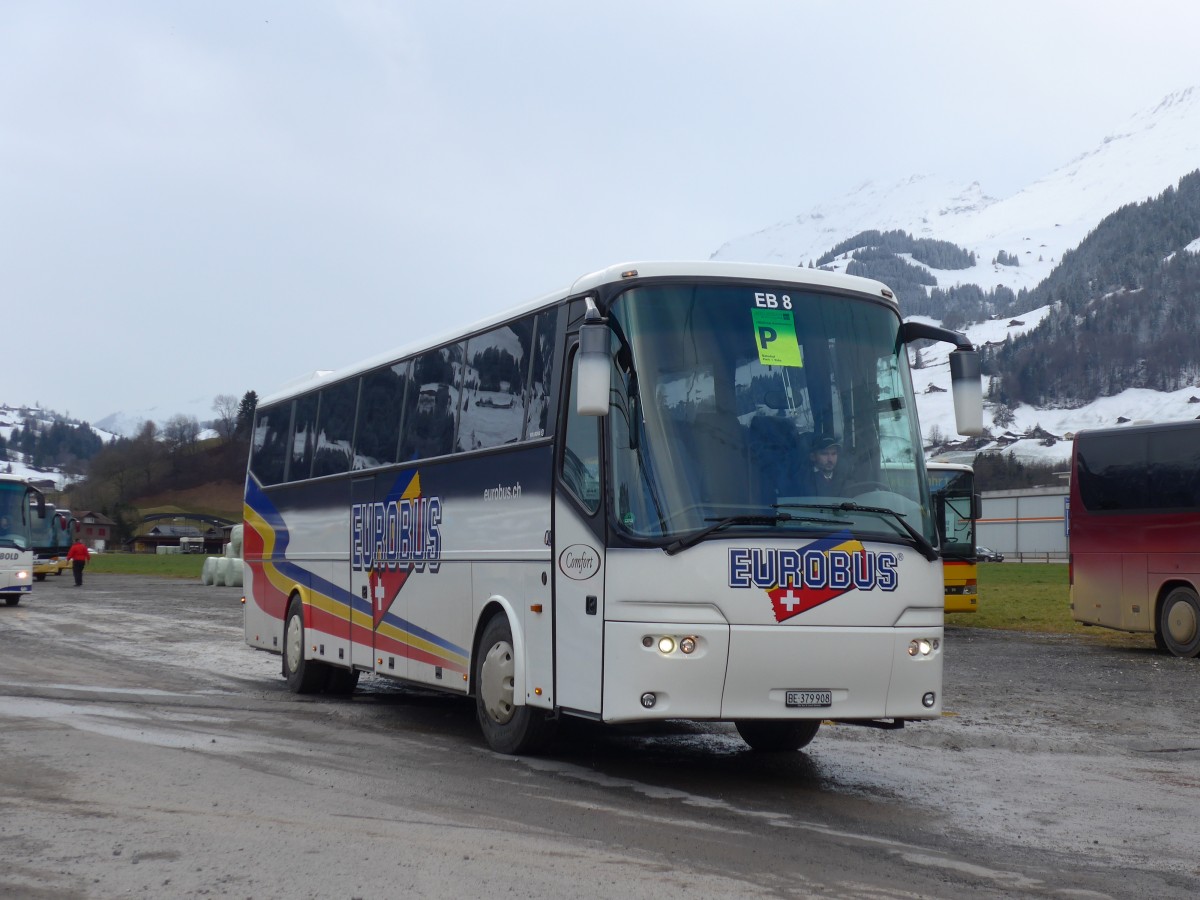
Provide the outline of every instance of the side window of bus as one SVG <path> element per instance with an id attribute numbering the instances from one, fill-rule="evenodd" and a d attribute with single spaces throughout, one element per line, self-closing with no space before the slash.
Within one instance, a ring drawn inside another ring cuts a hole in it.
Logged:
<path id="1" fill-rule="evenodd" d="M 454 344 L 419 356 L 414 361 L 413 375 L 414 385 L 410 395 L 416 394 L 414 400 L 406 401 L 406 412 L 401 440 L 401 461 L 427 458 L 451 453 L 454 446 L 455 426 L 460 397 L 463 372 L 463 349 L 461 344 Z"/>
<path id="2" fill-rule="evenodd" d="M 533 338 L 532 363 L 525 430 L 525 437 L 530 440 L 544 437 L 548 432 L 550 422 L 553 372 L 552 367 L 558 309 L 542 312 L 536 318 L 536 325 Z"/>
<path id="3" fill-rule="evenodd" d="M 264 485 L 276 484 L 283 481 L 287 456 L 287 445 L 291 424 L 292 402 L 258 410 L 253 436 L 251 462 L 251 470 L 260 483 Z"/>
<path id="4" fill-rule="evenodd" d="M 294 419 L 291 447 L 291 457 L 287 475 L 289 482 L 307 479 L 310 475 L 315 439 L 315 429 L 319 397 L 318 393 L 313 392 L 297 398 Z"/>
<path id="5" fill-rule="evenodd" d="M 597 416 L 580 416 L 576 411 L 576 387 L 578 368 L 578 354 L 574 355 L 572 362 L 572 370 L 568 404 L 566 411 L 567 421 L 560 473 L 562 482 L 589 514 L 593 514 L 600 508 L 599 457 L 599 435 L 601 418 Z"/>
<path id="6" fill-rule="evenodd" d="M 359 379 L 355 378 L 322 389 L 319 410 L 319 417 L 315 431 L 315 452 L 312 471 L 313 477 L 347 472 L 350 467 L 352 442 L 359 388 Z"/>
<path id="7" fill-rule="evenodd" d="M 364 378 L 355 438 L 353 469 L 358 470 L 395 463 L 399 460 L 398 454 L 402 412 L 409 379 L 410 361 L 405 361 L 369 372 Z"/>
<path id="8" fill-rule="evenodd" d="M 487 448 L 520 441 L 524 420 L 524 388 L 528 372 L 530 341 L 532 334 L 532 319 L 526 319 L 471 338 L 467 345 L 464 393 L 456 450 L 463 451 Z"/>

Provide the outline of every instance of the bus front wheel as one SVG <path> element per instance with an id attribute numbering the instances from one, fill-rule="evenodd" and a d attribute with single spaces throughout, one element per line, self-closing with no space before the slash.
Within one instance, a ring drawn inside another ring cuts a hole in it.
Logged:
<path id="1" fill-rule="evenodd" d="M 499 612 L 488 621 L 482 633 L 475 669 L 475 690 L 477 718 L 487 743 L 496 751 L 508 754 L 535 753 L 548 743 L 554 732 L 554 723 L 544 710 L 517 703 L 514 695 L 515 661 L 511 630 L 507 617 Z"/>
<path id="2" fill-rule="evenodd" d="M 1160 643 L 1168 651 L 1178 657 L 1190 658 L 1200 654 L 1200 600 L 1195 591 L 1188 587 L 1179 586 L 1173 589 L 1167 594 L 1160 606 L 1156 643 Z"/>
<path id="3" fill-rule="evenodd" d="M 15 594 L 7 594 L 3 595 L 6 605 L 11 606 L 15 606 L 19 604 L 22 595 L 13 593 Z"/>
<path id="4" fill-rule="evenodd" d="M 303 605 L 299 597 L 294 597 L 289 606 L 285 623 L 283 661 L 283 675 L 291 691 L 300 694 L 319 693 L 326 685 L 329 673 L 328 668 L 318 662 L 306 659 L 304 654 L 305 640 L 303 614 Z"/>
<path id="5" fill-rule="evenodd" d="M 743 739 L 753 750 L 761 752 L 782 752 L 798 750 L 808 745 L 815 736 L 821 724 L 820 720 L 772 721 L 756 720 L 740 720 L 735 722 L 736 729 Z"/>

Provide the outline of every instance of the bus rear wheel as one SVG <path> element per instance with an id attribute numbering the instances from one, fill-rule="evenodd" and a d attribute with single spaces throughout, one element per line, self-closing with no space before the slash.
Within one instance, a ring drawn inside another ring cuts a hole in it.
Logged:
<path id="1" fill-rule="evenodd" d="M 774 721 L 770 720 L 740 720 L 735 722 L 735 727 L 743 739 L 753 750 L 761 752 L 784 752 L 798 750 L 808 745 L 819 731 L 821 720 Z"/>
<path id="2" fill-rule="evenodd" d="M 305 643 L 305 631 L 303 619 L 303 605 L 299 597 L 294 597 L 289 606 L 285 624 L 283 658 L 283 675 L 291 691 L 300 694 L 318 693 L 325 688 L 328 681 L 329 669 L 319 662 L 305 659 L 304 651 Z"/>
<path id="3" fill-rule="evenodd" d="M 1160 604 L 1156 643 L 1160 643 L 1168 651 L 1178 657 L 1190 658 L 1200 654 L 1200 600 L 1195 591 L 1188 587 L 1179 586 L 1171 590 Z"/>
<path id="4" fill-rule="evenodd" d="M 517 703 L 514 695 L 515 661 L 511 630 L 507 617 L 499 612 L 488 621 L 482 633 L 475 668 L 475 691 L 477 718 L 487 743 L 496 751 L 507 754 L 536 753 L 546 745 L 554 734 L 555 724 L 544 710 Z"/>

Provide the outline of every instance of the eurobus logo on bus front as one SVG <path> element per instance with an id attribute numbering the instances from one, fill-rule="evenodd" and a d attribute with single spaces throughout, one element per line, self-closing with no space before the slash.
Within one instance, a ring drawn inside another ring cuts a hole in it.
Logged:
<path id="1" fill-rule="evenodd" d="M 867 550 L 846 531 L 797 549 L 762 548 L 730 548 L 728 552 L 728 583 L 731 588 L 758 588 L 767 592 L 777 622 L 782 622 L 853 590 L 871 590 L 894 591 L 898 585 L 898 556 L 895 552 Z"/>

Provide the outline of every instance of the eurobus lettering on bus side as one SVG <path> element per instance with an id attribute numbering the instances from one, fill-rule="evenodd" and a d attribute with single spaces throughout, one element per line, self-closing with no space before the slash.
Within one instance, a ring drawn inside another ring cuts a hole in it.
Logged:
<path id="1" fill-rule="evenodd" d="M 755 750 L 791 750 L 808 744 L 824 719 L 890 727 L 941 715 L 943 613 L 939 535 L 930 508 L 906 344 L 915 339 L 949 340 L 958 431 L 978 434 L 982 424 L 978 356 L 963 335 L 920 323 L 903 323 L 893 293 L 878 282 L 810 269 L 743 264 L 646 262 L 614 266 L 579 278 L 568 288 L 434 341 L 417 343 L 265 398 L 256 411 L 245 491 L 245 638 L 251 646 L 281 655 L 283 675 L 294 692 L 348 693 L 364 672 L 474 697 L 480 727 L 490 747 L 509 754 L 538 751 L 565 715 L 618 724 L 670 719 L 732 722 Z M 840 443 L 845 495 L 820 497 L 810 478 L 809 444 L 830 434 Z"/>

